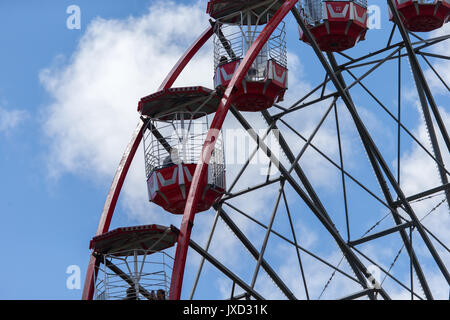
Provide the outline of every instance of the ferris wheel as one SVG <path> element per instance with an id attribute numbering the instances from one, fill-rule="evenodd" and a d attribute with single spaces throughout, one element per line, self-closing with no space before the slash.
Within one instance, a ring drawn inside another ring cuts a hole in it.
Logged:
<path id="1" fill-rule="evenodd" d="M 342 298 L 394 299 L 400 296 L 412 299 L 433 299 L 437 296 L 436 281 L 448 288 L 450 277 L 448 269 L 450 253 L 449 243 L 426 222 L 432 214 L 448 220 L 450 200 L 448 161 L 450 140 L 443 112 L 433 94 L 425 68 L 445 87 L 444 106 L 448 111 L 449 86 L 436 65 L 450 58 L 431 50 L 449 40 L 450 34 L 433 36 L 450 18 L 450 0 L 386 0 L 392 26 L 386 36 L 385 43 L 371 52 L 356 56 L 350 49 L 371 40 L 368 30 L 368 5 L 366 0 L 335 1 L 319 0 L 210 0 L 205 8 L 211 24 L 187 50 L 170 72 L 156 93 L 143 97 L 138 104 L 139 123 L 117 169 L 95 236 L 90 243 L 91 254 L 82 299 L 169 299 L 194 298 L 197 290 L 218 274 L 227 281 L 228 299 L 267 299 L 272 297 L 260 284 L 262 277 L 285 299 Z M 150 225 L 109 229 L 119 195 L 130 165 L 141 142 L 144 150 L 146 178 L 150 205 L 161 207 L 169 214 L 182 215 L 181 226 Z M 290 86 L 285 17 L 291 13 L 299 30 L 299 46 L 312 52 L 317 69 L 325 78 L 310 90 L 294 93 L 295 104 L 282 105 Z M 200 86 L 172 87 L 175 81 L 186 66 L 211 38 L 214 46 L 214 68 L 213 89 Z M 226 158 L 231 155 L 224 142 L 224 121 L 231 117 L 257 145 L 233 176 L 228 175 Z M 424 154 L 425 163 L 432 166 L 438 178 L 438 184 L 428 187 L 410 177 L 410 186 L 403 185 L 402 169 L 405 158 L 403 144 L 408 143 Z M 407 124 L 404 105 L 407 98 L 405 70 L 409 64 L 417 102 L 429 138 L 428 145 Z M 234 257 L 242 262 L 235 270 L 219 258 L 220 242 L 213 244 L 219 225 L 223 225 L 247 256 Z M 376 106 L 384 114 L 386 123 L 396 134 L 382 141 L 371 133 L 371 125 L 360 109 L 361 102 Z M 339 183 L 333 192 L 323 192 L 312 179 L 307 160 L 318 159 L 330 168 Z M 333 254 L 316 252 L 306 245 L 298 226 L 302 220 L 317 231 L 321 247 L 331 248 Z M 241 180 L 258 151 L 268 158 L 267 173 L 260 179 Z M 194 221 L 207 214 L 215 214 L 206 244 L 202 246 L 195 241 Z M 315 143 L 321 129 L 332 120 L 334 127 L 333 153 Z M 384 94 L 378 94 L 369 78 L 379 71 L 389 84 L 383 89 L 397 97 L 396 101 L 384 102 Z M 250 212 L 238 205 L 246 202 L 273 196 L 273 206 Z M 201 256 L 198 270 L 190 272 L 190 288 L 185 285 L 188 249 Z M 322 112 L 305 134 L 300 128 L 299 121 L 310 109 Z M 267 126 L 263 134 L 259 134 L 252 123 L 254 114 L 260 114 Z M 239 224 L 243 219 L 259 228 L 256 236 Z M 280 155 L 266 141 L 273 132 Z M 351 172 L 354 167 L 365 172 L 362 179 Z M 344 141 L 344 130 L 352 137 L 350 145 Z M 340 289 L 327 297 L 334 283 Z M 174 257 L 167 253 L 168 248 L 176 248 Z M 391 252 L 380 258 L 382 250 Z M 401 264 L 401 272 L 393 272 Z"/>

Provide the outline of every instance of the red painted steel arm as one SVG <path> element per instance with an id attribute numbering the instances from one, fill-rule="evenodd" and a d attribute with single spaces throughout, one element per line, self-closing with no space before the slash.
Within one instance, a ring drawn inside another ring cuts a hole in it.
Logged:
<path id="1" fill-rule="evenodd" d="M 213 34 L 214 28 L 213 24 L 208 28 L 202 34 L 196 41 L 185 53 L 171 71 L 161 85 L 158 91 L 170 88 L 178 77 L 181 72 L 187 64 L 204 44 L 205 44 Z"/>
<path id="2" fill-rule="evenodd" d="M 117 170 L 111 187 L 106 200 L 97 231 L 97 236 L 106 233 L 109 229 L 110 223 L 115 210 L 116 204 L 126 176 L 137 149 L 141 141 L 144 127 L 143 120 L 138 125 L 124 154 Z M 161 85 L 159 90 L 170 88 L 188 63 L 213 34 L 213 26 L 209 26 L 189 49 L 183 55 Z M 95 280 L 98 270 L 96 267 L 99 265 L 100 261 L 91 254 L 85 280 L 82 300 L 92 300 L 94 292 Z"/>
<path id="3" fill-rule="evenodd" d="M 185 209 L 179 234 L 171 283 L 170 296 L 170 300 L 179 300 L 181 296 L 181 292 L 187 253 L 195 214 L 195 209 L 200 198 L 204 186 L 200 181 L 204 181 L 212 151 L 214 147 L 218 133 L 222 126 L 230 106 L 234 89 L 242 86 L 242 82 L 250 67 L 258 54 L 271 35 L 284 18 L 299 0 L 287 0 L 278 10 L 266 26 L 253 44 L 235 73 L 224 94 L 212 123 L 203 147 L 202 156 L 198 163 L 194 174 Z"/>
<path id="4" fill-rule="evenodd" d="M 144 126 L 144 122 L 141 120 L 133 134 L 132 138 L 125 151 L 115 175 L 109 192 L 106 200 L 97 231 L 96 235 L 100 235 L 104 233 L 108 232 L 110 224 L 116 205 L 120 193 L 126 176 L 137 149 L 142 139 Z M 90 300 L 93 298 L 94 288 L 94 284 L 98 269 L 96 268 L 100 261 L 91 254 L 83 290 L 83 300 Z"/>

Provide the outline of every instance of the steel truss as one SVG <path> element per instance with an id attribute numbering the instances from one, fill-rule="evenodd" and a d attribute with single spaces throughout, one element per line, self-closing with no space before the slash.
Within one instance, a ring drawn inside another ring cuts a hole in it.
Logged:
<path id="1" fill-rule="evenodd" d="M 450 35 L 425 39 L 407 31 L 403 25 L 392 0 L 386 0 L 394 16 L 394 24 L 385 47 L 360 57 L 352 57 L 346 53 L 338 53 L 346 62 L 339 63 L 334 54 L 321 52 L 315 40 L 294 6 L 297 1 L 286 1 L 269 23 L 242 62 L 225 92 L 204 145 L 205 162 L 200 161 L 193 179 L 193 187 L 189 193 L 188 202 L 180 229 L 170 294 L 170 299 L 180 299 L 188 247 L 202 257 L 189 297 L 194 298 L 204 273 L 204 263 L 208 262 L 230 280 L 232 285 L 230 299 L 264 299 L 264 295 L 254 289 L 262 269 L 286 298 L 293 300 L 298 298 L 290 283 L 279 275 L 279 270 L 270 264 L 266 254 L 272 236 L 295 249 L 302 286 L 306 299 L 313 299 L 310 290 L 310 280 L 304 262 L 306 256 L 331 269 L 332 273 L 320 296 L 324 293 L 337 273 L 350 282 L 358 285 L 358 291 L 341 295 L 341 299 L 377 298 L 391 299 L 391 294 L 383 285 L 386 277 L 410 294 L 412 299 L 434 299 L 433 291 L 419 258 L 412 234 L 416 232 L 445 280 L 450 284 L 450 275 L 440 253 L 435 246 L 449 254 L 449 246 L 424 225 L 423 221 L 431 212 L 420 219 L 411 204 L 432 197 L 445 196 L 432 212 L 445 202 L 450 207 L 450 185 L 448 181 L 449 172 L 443 159 L 443 153 L 450 152 L 450 142 L 447 129 L 424 75 L 420 59 L 425 63 L 449 92 L 449 86 L 428 58 L 449 60 L 450 57 L 424 51 L 434 45 L 449 40 Z M 288 107 L 277 104 L 270 111 L 260 113 L 268 126 L 264 135 L 259 136 L 248 120 L 230 104 L 234 89 L 241 85 L 242 79 L 268 37 L 290 10 L 309 42 L 325 74 L 323 81 Z M 207 169 L 208 151 L 212 149 L 215 143 L 213 129 L 221 128 L 229 110 L 257 144 L 230 185 L 223 199 L 214 205 L 215 215 L 206 245 L 202 247 L 190 238 L 194 222 L 194 212 L 201 188 L 199 182 Z M 392 120 L 397 129 L 397 177 L 392 171 L 361 117 L 350 90 L 357 87 L 361 88 Z M 307 151 L 315 152 L 339 172 L 342 187 L 345 221 L 345 233 L 336 227 L 335 212 L 326 208 L 326 204 L 299 162 Z M 400 185 L 401 135 L 406 136 L 427 155 L 429 161 L 436 164 L 441 182 L 439 186 L 411 195 L 406 195 Z M 333 239 L 342 254 L 342 258 L 338 265 L 301 245 L 293 219 L 300 219 L 298 210 L 290 204 L 286 189 L 288 185 Z M 381 189 L 381 196 L 353 175 L 344 163 L 344 147 L 341 134 L 342 126 L 338 101 L 343 103 L 355 126 L 377 183 Z M 219 221 L 224 223 L 254 259 L 255 265 L 251 278 L 247 281 L 215 258 L 211 246 Z M 405 58 L 409 61 L 431 143 L 431 152 L 403 122 L 401 110 L 402 100 L 402 62 Z M 361 189 L 367 196 L 386 209 L 387 214 L 359 237 L 353 238 L 350 230 L 352 215 L 348 202 L 350 194 L 348 186 L 350 182 Z M 398 111 L 397 116 L 382 102 L 382 98 L 373 93 L 365 79 L 389 62 L 398 62 Z M 146 119 L 142 119 L 124 156 L 113 184 L 99 227 L 98 234 L 106 232 L 127 170 L 142 136 L 142 130 L 147 126 Z M 251 197 L 251 192 L 257 192 L 268 186 L 279 189 L 267 224 L 232 204 L 231 200 L 241 197 Z M 402 246 L 388 270 L 362 250 L 361 246 L 375 240 L 398 234 Z M 266 181 L 240 190 L 234 190 L 253 158 L 261 150 L 270 161 Z M 306 136 L 289 123 L 289 117 L 294 113 L 324 103 L 328 105 L 320 120 L 310 135 Z M 335 121 L 339 160 L 335 161 L 314 143 L 314 139 L 325 121 L 331 117 Z M 205 31 L 183 57 L 164 82 L 160 88 L 169 88 L 187 63 L 212 35 L 215 26 L 212 22 L 212 27 Z M 264 232 L 262 244 L 259 249 L 236 222 L 233 215 L 239 215 L 250 221 Z M 406 283 L 391 271 L 405 247 L 410 265 L 410 284 Z M 278 130 L 277 141 L 287 160 L 287 164 L 276 157 L 265 141 L 272 130 Z M 288 218 L 290 235 L 274 229 L 274 223 L 281 208 L 285 209 Z M 92 282 L 95 276 L 96 257 L 92 255 L 85 287 L 85 298 L 92 298 Z M 295 153 L 282 131 L 288 130 L 304 143 L 300 151 Z M 368 268 L 368 264 L 377 266 L 385 276 L 384 281 L 376 281 Z M 387 217 L 391 217 L 396 225 L 373 232 Z M 269 176 L 271 166 L 276 166 L 280 173 L 275 179 Z M 402 42 L 392 43 L 396 32 L 401 36 Z M 361 75 L 356 74 L 363 67 L 370 68 Z M 345 270 L 341 265 L 345 261 L 351 269 Z M 439 143 L 439 137 L 445 142 L 446 150 Z M 414 282 L 414 274 L 418 280 L 418 286 Z M 352 80 L 348 85 L 344 77 Z M 420 287 L 423 293 L 416 292 Z M 411 41 L 410 36 L 418 40 Z"/>
<path id="2" fill-rule="evenodd" d="M 233 106 L 230 111 L 258 144 L 259 148 L 271 159 L 271 163 L 277 165 L 281 173 L 280 177 L 233 193 L 229 192 L 219 205 L 214 206 L 217 212 L 214 227 L 217 223 L 217 217 L 221 218 L 247 247 L 257 261 L 257 266 L 252 281 L 253 285 L 263 257 L 269 234 L 273 233 L 290 242 L 298 251 L 305 249 L 298 246 L 297 241 L 293 242 L 272 229 L 274 210 L 268 227 L 226 201 L 279 182 L 281 189 L 275 207 L 279 204 L 280 194 L 284 194 L 283 184 L 286 180 L 316 215 L 325 227 L 334 237 L 357 278 L 347 276 L 362 286 L 363 290 L 342 299 L 354 299 L 366 296 L 373 299 L 380 295 L 386 300 L 390 297 L 379 284 L 369 289 L 366 284 L 371 275 L 358 257 L 361 257 L 380 268 L 387 276 L 411 293 L 412 298 L 424 298 L 415 292 L 410 288 L 359 250 L 356 246 L 395 233 L 399 234 L 405 247 L 426 299 L 434 299 L 430 287 L 418 259 L 408 230 L 417 230 L 444 276 L 448 280 L 448 272 L 429 237 L 439 241 L 419 220 L 410 203 L 444 190 L 448 203 L 449 199 L 448 172 L 443 161 L 436 138 L 434 140 L 432 153 L 427 149 L 401 121 L 400 112 L 396 117 L 362 81 L 388 61 L 398 60 L 400 65 L 402 57 L 411 59 L 411 54 L 401 52 L 409 47 L 407 41 L 391 44 L 395 29 L 393 27 L 387 47 L 356 59 L 341 53 L 348 61 L 339 66 L 333 54 L 322 54 L 311 35 L 294 8 L 292 12 L 299 25 L 311 42 L 314 50 L 326 73 L 324 81 L 290 107 L 275 105 L 279 112 L 272 115 L 267 111 L 261 112 L 270 129 L 278 130 L 276 123 L 279 122 L 288 127 L 306 143 L 296 158 L 282 134 L 277 136 L 280 146 L 291 166 L 289 170 L 283 167 L 279 160 L 274 158 L 271 151 L 263 142 L 266 136 L 260 138 L 243 116 Z M 399 177 L 395 177 L 359 116 L 350 94 L 350 89 L 356 86 L 362 87 L 398 125 L 398 134 L 405 132 L 437 165 L 442 181 L 442 185 L 409 197 L 405 196 L 399 185 Z M 341 238 L 338 231 L 331 228 L 334 224 L 298 162 L 308 146 L 315 149 L 341 172 L 347 224 L 347 242 Z M 350 113 L 357 128 L 377 180 L 383 192 L 384 199 L 377 196 L 349 173 L 344 168 L 336 102 L 338 98 L 342 100 Z M 367 233 L 358 239 L 350 240 L 345 182 L 348 177 L 387 208 L 397 226 L 368 235 Z M 297 131 L 283 119 L 286 115 L 325 101 L 331 101 L 330 106 L 309 139 Z M 332 108 L 334 110 L 339 147 L 340 164 L 337 164 L 312 144 L 312 140 Z M 223 205 L 227 205 L 266 229 L 266 236 L 260 254 L 249 248 L 248 239 L 241 239 L 241 233 L 228 214 L 224 212 Z M 446 57 L 422 51 L 437 43 L 447 40 L 450 36 L 445 36 L 425 40 L 420 38 L 418 42 L 410 43 L 412 55 L 422 57 L 447 89 L 447 84 L 425 56 L 431 56 L 436 58 L 449 59 Z M 437 107 L 431 107 L 437 120 L 445 142 L 447 134 Z M 300 255 L 298 255 L 306 295 L 309 300 L 306 277 L 302 265 Z M 372 67 L 361 76 L 356 77 L 353 71 L 365 66 Z M 267 272 L 286 297 L 290 298 L 283 289 L 284 284 L 276 282 L 271 272 Z M 343 73 L 350 75 L 354 81 L 349 85 L 345 84 Z M 326 87 L 331 81 L 337 90 L 326 94 Z M 291 174 L 293 170 L 302 184 L 301 188 Z M 388 185 L 393 188 L 398 200 L 394 200 Z M 206 249 L 208 251 L 214 231 L 212 229 Z M 399 212 L 399 208 L 408 214 L 408 220 Z M 433 130 L 431 119 L 427 124 L 428 130 Z M 334 272 L 346 273 L 333 265 Z M 319 91 L 320 97 L 307 100 Z M 196 277 L 196 285 L 201 273 L 201 266 Z M 196 287 L 193 287 L 190 298 L 193 298 Z M 421 90 L 426 82 L 417 88 Z M 384 54 L 384 58 L 374 58 Z M 449 250 L 442 242 L 438 241 L 444 247 Z M 249 296 L 244 294 L 240 298 Z M 421 70 L 418 63 L 417 68 Z M 248 165 L 249 159 L 244 167 Z"/>

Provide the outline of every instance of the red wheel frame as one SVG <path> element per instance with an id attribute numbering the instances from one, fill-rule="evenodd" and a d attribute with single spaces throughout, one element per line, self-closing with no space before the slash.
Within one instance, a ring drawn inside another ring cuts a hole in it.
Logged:
<path id="1" fill-rule="evenodd" d="M 267 24 L 247 53 L 226 89 L 213 120 L 203 146 L 202 156 L 199 160 L 192 181 L 192 186 L 189 191 L 178 238 L 169 298 L 173 300 L 180 300 L 188 247 L 194 219 L 195 211 L 203 186 L 200 185 L 206 175 L 211 152 L 214 148 L 217 134 L 221 129 L 231 104 L 234 92 L 242 85 L 242 81 L 258 54 L 273 32 L 299 0 L 286 0 Z M 136 128 L 120 162 L 107 197 L 97 230 L 97 236 L 108 232 L 113 214 L 126 176 L 137 149 L 143 138 L 144 122 L 141 120 Z M 170 88 L 192 58 L 213 34 L 213 25 L 201 35 L 179 60 L 160 86 L 159 90 Z M 92 300 L 94 292 L 94 286 L 98 268 L 100 262 L 95 256 L 91 254 L 85 280 L 82 300 Z"/>

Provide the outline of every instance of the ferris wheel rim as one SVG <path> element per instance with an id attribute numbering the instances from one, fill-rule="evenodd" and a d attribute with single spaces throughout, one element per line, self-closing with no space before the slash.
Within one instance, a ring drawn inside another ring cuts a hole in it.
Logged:
<path id="1" fill-rule="evenodd" d="M 195 53 L 191 55 L 187 54 L 193 50 L 198 50 L 204 45 L 196 46 L 198 43 L 198 41 L 194 43 L 182 57 L 181 60 L 184 62 L 182 64 L 178 63 L 172 70 L 166 78 L 160 88 L 160 89 L 166 87 L 166 86 L 170 87 L 175 81 L 178 76 L 187 64 L 194 57 Z M 213 34 L 213 28 L 212 27 L 207 30 L 199 37 L 206 42 Z M 141 138 L 138 137 L 143 133 L 141 132 L 132 136 L 132 143 L 134 139 L 133 147 L 138 139 L 139 143 Z M 142 130 L 142 126 L 144 122 L 142 120 L 137 127 L 136 131 Z M 230 90 L 228 97 L 231 101 L 232 96 L 232 92 Z M 88 283 L 87 281 L 85 284 L 85 291 Z M 99 225 L 99 230 L 102 222 L 102 218 Z M 111 218 L 114 211 L 114 207 L 111 214 Z M 295 4 L 298 1 L 291 1 Z M 131 161 L 135 154 L 133 154 L 130 161 Z M 241 73 L 245 74 L 245 72 L 241 70 Z M 85 298 L 85 293 L 83 293 L 83 297 Z M 106 224 L 110 224 L 107 221 Z M 128 162 L 129 157 L 127 157 Z M 115 202 L 113 206 L 115 207 Z M 91 261 L 90 264 L 91 267 Z M 184 273 L 184 267 L 183 270 Z M 181 293 L 181 287 L 180 290 Z M 285 1 L 288 2 L 290 1 Z M 120 170 L 120 165 L 119 168 Z M 125 175 L 126 177 L 126 172 Z M 119 192 L 120 194 L 120 189 Z M 105 206 L 106 208 L 106 203 Z M 91 258 L 92 260 L 92 255 Z M 178 298 L 179 300 L 179 295 Z"/>
<path id="2" fill-rule="evenodd" d="M 143 131 L 146 127 L 146 120 L 141 118 L 138 124 L 122 157 L 106 199 L 104 207 L 100 219 L 96 234 L 98 236 L 108 232 L 111 220 L 115 211 L 117 201 L 130 166 L 133 160 L 138 147 L 142 141 L 143 135 Z M 161 84 L 159 90 L 169 89 L 173 84 L 187 65 L 213 34 L 214 24 L 207 28 L 185 52 L 180 58 Z M 99 263 L 99 259 L 91 253 L 86 274 L 82 297 L 83 300 L 92 300 L 94 293 L 96 275 L 98 270 L 96 267 Z"/>

